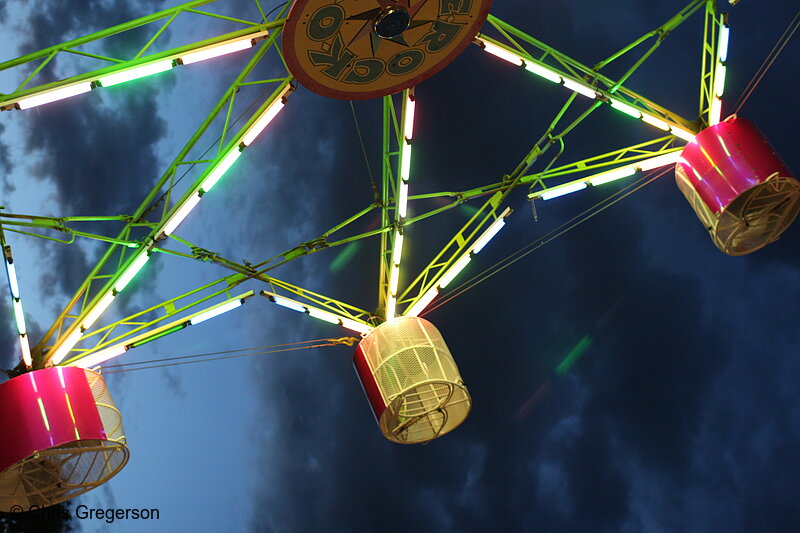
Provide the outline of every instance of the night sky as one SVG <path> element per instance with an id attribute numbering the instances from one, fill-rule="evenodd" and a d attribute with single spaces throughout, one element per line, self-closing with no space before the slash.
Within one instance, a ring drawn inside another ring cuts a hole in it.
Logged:
<path id="1" fill-rule="evenodd" d="M 109 375 L 108 381 L 125 418 L 132 458 L 124 470 L 107 485 L 74 501 L 97 507 L 159 507 L 159 522 L 76 522 L 83 531 L 296 531 L 781 532 L 800 531 L 800 311 L 800 230 L 795 224 L 777 242 L 747 257 L 728 257 L 715 247 L 669 173 L 424 316 L 441 330 L 473 398 L 473 411 L 461 427 L 427 445 L 399 446 L 382 438 L 351 366 L 353 348 L 337 347 Z M 0 115 L 0 166 L 6 210 L 62 216 L 131 213 L 246 60 L 243 54 L 52 105 Z M 251 147 L 177 233 L 233 260 L 259 261 L 324 231 L 372 202 L 371 187 L 348 103 L 320 97 L 300 86 L 260 143 Z M 443 72 L 418 86 L 411 193 L 462 190 L 497 181 L 516 167 L 567 97 L 567 92 L 471 47 Z M 587 65 L 592 65 L 672 17 L 685 3 L 644 1 L 546 2 L 496 0 L 492 13 Z M 254 298 L 236 312 L 125 354 L 128 362 L 350 335 L 346 331 Z M 162 2 L 0 2 L 3 60 L 164 8 Z M 10 233 L 33 340 L 37 340 L 92 266 L 100 248 L 94 245 L 65 246 Z M 697 116 L 703 14 L 699 12 L 675 31 L 626 86 L 686 117 Z M 316 253 L 273 272 L 276 277 L 372 311 L 377 304 L 378 239 Z M 508 225 L 455 282 L 456 287 L 628 185 L 620 182 L 537 204 L 537 222 L 522 188 L 511 195 Z M 731 39 L 724 117 L 794 16 L 798 6 L 789 0 L 745 1 L 730 8 Z M 756 123 L 792 170 L 800 172 L 795 127 L 800 111 L 794 88 L 800 80 L 797 36 L 791 40 L 738 114 Z M 219 266 L 159 255 L 136 280 L 131 297 L 119 303 L 125 312 L 142 308 L 228 273 Z M 561 164 L 656 137 L 658 131 L 604 106 L 567 137 Z M 408 268 L 415 275 L 471 215 L 480 200 L 412 226 L 406 234 Z M 380 176 L 380 100 L 355 103 L 374 175 Z M 17 342 L 8 303 L 0 309 L 4 369 L 16 364 Z M 243 0 L 219 9 L 252 17 L 254 7 Z M 565 373 L 555 371 L 570 353 L 578 356 Z M 19 78 L 1 74 L 4 92 Z M 359 232 L 377 226 L 374 216 L 356 228 Z M 179 42 L 186 28 L 169 36 Z"/>

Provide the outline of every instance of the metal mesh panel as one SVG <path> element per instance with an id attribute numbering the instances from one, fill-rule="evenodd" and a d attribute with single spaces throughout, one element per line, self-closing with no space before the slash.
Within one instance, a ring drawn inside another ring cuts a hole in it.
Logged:
<path id="1" fill-rule="evenodd" d="M 780 177 L 775 174 L 762 183 L 747 190 L 740 195 L 721 213 L 712 237 L 715 243 L 721 250 L 730 255 L 743 255 L 757 250 L 778 239 L 780 235 L 796 218 L 800 209 L 800 183 L 790 177 Z"/>
<path id="2" fill-rule="evenodd" d="M 122 423 L 122 417 L 120 412 L 117 408 L 109 392 L 104 380 L 99 373 L 90 370 L 86 370 L 86 376 L 101 418 L 108 440 L 118 443 L 125 444 L 126 440 Z"/>
<path id="3" fill-rule="evenodd" d="M 129 451 L 126 445 L 121 416 L 110 395 L 103 379 L 99 374 L 87 370 L 86 375 L 103 424 L 109 440 L 83 439 L 37 452 L 4 471 L 0 477 L 0 509 L 10 509 L 17 505 L 26 510 L 33 506 L 45 507 L 65 501 L 101 485 L 121 470 L 129 459 Z"/>
<path id="4" fill-rule="evenodd" d="M 716 246 L 725 253 L 734 256 L 744 255 L 755 251 L 778 239 L 781 233 L 788 228 L 797 216 L 800 209 L 800 185 L 795 178 L 772 175 L 766 181 L 743 192 L 717 215 L 708 208 L 682 171 L 676 171 L 676 183 L 709 233 Z"/>
<path id="5" fill-rule="evenodd" d="M 440 333 L 429 321 L 415 317 L 401 317 L 379 326 L 362 341 L 360 346 L 387 407 L 379 421 L 381 430 L 386 437 L 396 442 L 407 443 L 426 442 L 452 430 L 465 419 L 471 409 L 471 400 L 452 357 Z"/>

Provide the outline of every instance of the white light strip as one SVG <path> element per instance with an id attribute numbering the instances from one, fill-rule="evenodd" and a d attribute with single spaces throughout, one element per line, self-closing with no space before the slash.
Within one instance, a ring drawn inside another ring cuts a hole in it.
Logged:
<path id="1" fill-rule="evenodd" d="M 400 174 L 401 179 L 407 182 L 410 176 L 411 150 L 411 145 L 407 142 L 403 144 L 402 149 L 401 161 Z"/>
<path id="2" fill-rule="evenodd" d="M 549 189 L 543 193 L 541 195 L 542 200 L 548 200 L 568 194 L 587 188 L 586 182 L 579 182 Z"/>
<path id="3" fill-rule="evenodd" d="M 128 268 L 117 281 L 114 288 L 117 292 L 121 292 L 146 264 L 150 257 L 147 251 L 143 251 L 131 264 Z"/>
<path id="4" fill-rule="evenodd" d="M 468 253 L 459 259 L 442 277 L 439 282 L 438 285 L 440 289 L 444 289 L 467 265 L 471 261 L 471 257 Z"/>
<path id="5" fill-rule="evenodd" d="M 26 327 L 23 308 L 22 304 L 20 299 L 13 299 L 13 308 L 15 316 L 16 323 L 18 330 L 18 334 L 22 335 L 26 334 Z"/>
<path id="6" fill-rule="evenodd" d="M 284 107 L 285 105 L 284 99 L 291 89 L 291 85 L 287 84 L 283 91 L 277 95 L 276 99 L 266 108 L 262 114 L 244 134 L 241 142 L 246 146 L 250 146 L 255 139 L 260 135 L 267 126 Z"/>
<path id="7" fill-rule="evenodd" d="M 183 221 L 199 202 L 201 198 L 197 192 L 192 195 L 185 202 L 173 215 L 164 226 L 163 231 L 164 235 L 171 235 L 174 231 Z"/>
<path id="8" fill-rule="evenodd" d="M 526 70 L 543 78 L 552 82 L 560 84 L 562 81 L 562 77 L 552 71 L 533 62 L 525 61 L 525 66 Z"/>
<path id="9" fill-rule="evenodd" d="M 85 330 L 90 328 L 107 308 L 111 305 L 115 297 L 114 292 L 109 292 L 101 298 L 95 306 L 85 318 L 81 324 L 81 327 Z"/>
<path id="10" fill-rule="evenodd" d="M 407 309 L 403 316 L 411 316 L 415 317 L 419 315 L 431 302 L 437 295 L 439 291 L 438 286 L 434 286 L 417 301 L 411 308 Z"/>
<path id="11" fill-rule="evenodd" d="M 595 99 L 597 95 L 593 88 L 566 78 L 564 78 L 563 83 L 566 88 L 592 99 Z"/>
<path id="12" fill-rule="evenodd" d="M 152 63 L 143 65 L 102 77 L 98 80 L 101 86 L 108 87 L 166 71 L 171 69 L 173 65 L 171 59 L 158 61 Z"/>
<path id="13" fill-rule="evenodd" d="M 396 296 L 399 280 L 399 275 L 400 269 L 399 264 L 393 264 L 390 269 L 389 286 L 389 294 Z"/>
<path id="14" fill-rule="evenodd" d="M 393 243 L 392 258 L 392 263 L 398 265 L 399 265 L 401 261 L 404 241 L 404 235 L 397 230 L 394 235 Z"/>
<path id="15" fill-rule="evenodd" d="M 340 320 L 343 327 L 359 333 L 366 334 L 370 332 L 374 329 L 372 326 L 346 318 L 342 317 Z"/>
<path id="16" fill-rule="evenodd" d="M 396 317 L 397 300 L 395 296 L 391 295 L 387 296 L 386 309 L 386 319 L 387 321 L 391 320 Z"/>
<path id="17" fill-rule="evenodd" d="M 718 60 L 724 63 L 727 59 L 727 55 L 729 42 L 729 26 L 721 25 L 720 29 L 718 45 Z"/>
<path id="18" fill-rule="evenodd" d="M 401 180 L 400 184 L 400 188 L 397 201 L 397 212 L 399 217 L 405 218 L 407 214 L 408 192 L 408 182 Z"/>
<path id="19" fill-rule="evenodd" d="M 668 132 L 670 128 L 668 123 L 654 116 L 648 114 L 642 113 L 642 120 L 647 123 L 660 129 Z"/>
<path id="20" fill-rule="evenodd" d="M 238 298 L 222 303 L 217 306 L 207 310 L 193 317 L 189 321 L 189 325 L 196 325 L 210 319 L 242 306 L 243 302 L 241 298 Z"/>
<path id="21" fill-rule="evenodd" d="M 721 118 L 722 108 L 722 100 L 718 97 L 713 97 L 712 99 L 710 112 L 709 115 L 709 125 L 712 126 L 720 122 Z"/>
<path id="22" fill-rule="evenodd" d="M 330 312 L 319 309 L 312 307 L 308 307 L 308 313 L 311 317 L 333 324 L 340 325 L 340 317 Z"/>
<path id="23" fill-rule="evenodd" d="M 640 161 L 635 165 L 642 171 L 646 171 L 663 166 L 676 163 L 680 159 L 681 151 L 680 150 L 670 153 L 664 154 Z"/>
<path id="24" fill-rule="evenodd" d="M 68 336 L 64 340 L 57 350 L 52 353 L 49 358 L 51 363 L 55 365 L 59 364 L 80 339 L 82 335 L 80 328 L 77 328 Z"/>
<path id="25" fill-rule="evenodd" d="M 26 368 L 32 368 L 32 357 L 30 351 L 29 343 L 27 335 L 19 335 L 20 342 L 20 346 L 22 354 L 23 363 L 25 364 Z"/>
<path id="26" fill-rule="evenodd" d="M 200 188 L 205 192 L 209 192 L 212 188 L 219 180 L 230 168 L 233 164 L 240 156 L 242 152 L 240 151 L 238 146 L 236 146 L 217 164 L 203 182 Z"/>
<path id="27" fill-rule="evenodd" d="M 482 41 L 483 47 L 485 51 L 493 55 L 518 66 L 524 66 L 524 60 L 519 56 L 501 47 L 486 41 Z"/>
<path id="28" fill-rule="evenodd" d="M 42 93 L 29 97 L 20 99 L 16 105 L 21 109 L 27 109 L 68 98 L 91 91 L 91 82 L 83 82 Z"/>
<path id="29" fill-rule="evenodd" d="M 637 169 L 633 166 L 626 166 L 624 167 L 601 173 L 589 179 L 588 181 L 592 186 L 596 186 L 604 184 L 634 175 Z"/>
<path id="30" fill-rule="evenodd" d="M 505 225 L 505 219 L 511 212 L 511 208 L 506 208 L 502 214 L 493 222 L 474 244 L 471 250 L 473 254 L 479 253 L 488 243 Z"/>
<path id="31" fill-rule="evenodd" d="M 718 97 L 722 97 L 724 93 L 726 73 L 726 66 L 722 63 L 718 61 L 716 65 L 714 79 L 714 94 Z"/>
<path id="32" fill-rule="evenodd" d="M 674 135 L 688 142 L 694 141 L 696 134 L 690 131 L 685 130 L 675 127 L 671 127 L 670 132 Z"/>
<path id="33" fill-rule="evenodd" d="M 127 351 L 127 347 L 123 344 L 120 344 L 104 349 L 70 363 L 66 366 L 73 366 L 88 369 L 96 366 L 113 358 L 123 354 Z"/>
<path id="34" fill-rule="evenodd" d="M 213 46 L 192 52 L 180 57 L 182 64 L 187 65 L 233 53 L 251 48 L 254 44 L 251 36 L 241 40 L 214 45 Z"/>
<path id="35" fill-rule="evenodd" d="M 629 105 L 617 100 L 611 100 L 610 104 L 613 108 L 618 110 L 626 114 L 635 118 L 641 118 L 642 114 L 635 108 Z"/>
<path id="36" fill-rule="evenodd" d="M 306 313 L 306 307 L 299 302 L 281 296 L 275 295 L 271 295 L 275 303 L 283 307 L 302 313 Z"/>
<path id="37" fill-rule="evenodd" d="M 413 138 L 413 132 L 415 109 L 415 100 L 408 98 L 405 103 L 405 112 L 403 124 L 403 134 L 406 140 L 411 141 Z"/>
<path id="38" fill-rule="evenodd" d="M 6 268 L 9 282 L 9 286 L 12 298 L 17 299 L 20 297 L 19 291 L 19 287 L 14 264 L 9 262 L 6 259 Z"/>

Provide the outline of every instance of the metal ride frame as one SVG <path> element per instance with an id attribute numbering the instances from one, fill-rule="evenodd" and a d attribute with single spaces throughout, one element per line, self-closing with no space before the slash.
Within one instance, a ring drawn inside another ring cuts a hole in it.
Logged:
<path id="1" fill-rule="evenodd" d="M 32 69 L 15 91 L 0 95 L 0 109 L 7 111 L 27 109 L 229 53 L 250 50 L 253 55 L 135 211 L 129 215 L 109 216 L 52 217 L 0 212 L 0 231 L 20 338 L 22 360 L 16 372 L 56 365 L 95 366 L 126 351 L 234 308 L 256 293 L 252 291 L 235 294 L 236 287 L 249 280 L 259 280 L 268 286 L 260 293 L 276 303 L 363 334 L 394 316 L 417 316 L 501 228 L 512 210 L 505 203 L 513 189 L 529 187 L 528 198 L 546 200 L 676 162 L 683 144 L 704 128 L 719 122 L 728 36 L 727 16 L 718 12 L 715 0 L 694 0 L 668 21 L 590 68 L 490 14 L 486 24 L 473 43 L 530 74 L 572 91 L 550 125 L 514 170 L 499 181 L 469 190 L 409 195 L 415 99 L 414 88 L 383 98 L 381 181 L 375 202 L 318 236 L 255 264 L 234 262 L 173 234 L 188 213 L 251 145 L 297 87 L 276 44 L 286 18 L 288 2 L 271 21 L 257 0 L 258 20 L 245 20 L 198 9 L 216 0 L 196 0 L 1 63 L 0 71 L 19 67 Z M 1 229 L 71 244 L 78 237 L 100 241 L 106 250 L 42 338 L 34 346 L 29 345 L 12 252 Z M 698 120 L 688 120 L 626 88 L 624 84 L 672 31 L 700 9 L 705 11 L 700 98 Z M 271 270 L 312 253 L 369 237 L 380 237 L 380 273 L 377 310 L 371 312 L 271 277 Z M 230 269 L 233 273 L 101 327 L 94 327 L 97 320 L 148 261 L 158 253 L 215 263 Z M 564 150 L 564 137 L 589 115 L 604 104 L 662 131 L 662 137 L 560 166 L 554 164 Z M 408 226 L 467 202 L 481 199 L 483 203 L 469 220 L 407 286 L 399 288 L 404 236 Z M 208 17 L 240 25 L 242 29 L 180 47 L 149 53 L 177 18 Z M 110 37 L 159 23 L 151 39 L 130 58 L 117 58 L 81 49 L 101 46 Z M 59 55 L 102 65 L 57 81 L 35 85 L 45 67 Z M 253 85 L 270 93 L 236 130 L 233 109 L 239 91 Z M 600 72 L 610 63 L 644 49 L 620 79 L 611 79 Z M 407 202 L 432 198 L 446 199 L 448 204 L 415 216 L 407 217 Z M 371 231 L 342 236 L 351 224 L 379 210 L 381 226 Z M 76 229 L 85 222 L 123 224 L 115 237 Z M 269 53 L 283 73 L 269 78 L 254 76 L 255 68 Z M 190 158 L 202 138 L 216 138 L 213 157 Z M 591 102 L 589 107 L 566 125 L 563 117 L 576 101 Z M 560 150 L 538 172 L 530 170 L 553 144 Z M 200 173 L 189 186 L 181 190 L 179 171 L 189 168 Z M 55 238 L 41 230 L 66 234 L 68 239 Z"/>

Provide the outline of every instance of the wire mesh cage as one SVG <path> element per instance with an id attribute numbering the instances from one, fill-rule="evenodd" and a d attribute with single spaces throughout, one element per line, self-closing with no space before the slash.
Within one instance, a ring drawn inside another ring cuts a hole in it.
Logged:
<path id="1" fill-rule="evenodd" d="M 800 185 L 757 127 L 749 121 L 734 116 L 704 130 L 684 149 L 680 160 L 676 166 L 676 180 L 679 187 L 706 228 L 717 247 L 727 254 L 736 256 L 751 253 L 776 240 L 796 218 L 800 209 Z"/>
<path id="2" fill-rule="evenodd" d="M 113 401 L 102 377 L 95 372 L 75 367 L 53 367 L 24 374 L 0 385 L 0 494 L 0 512 L 49 506 L 72 498 L 100 485 L 118 473 L 125 465 L 129 456 L 120 413 Z"/>
<path id="3" fill-rule="evenodd" d="M 471 410 L 471 398 L 462 380 L 457 367 L 439 331 L 427 320 L 416 317 L 400 317 L 378 326 L 359 343 L 354 358 L 354 364 L 381 431 L 386 438 L 397 443 L 418 443 L 427 442 L 452 430 L 463 422 Z"/>

